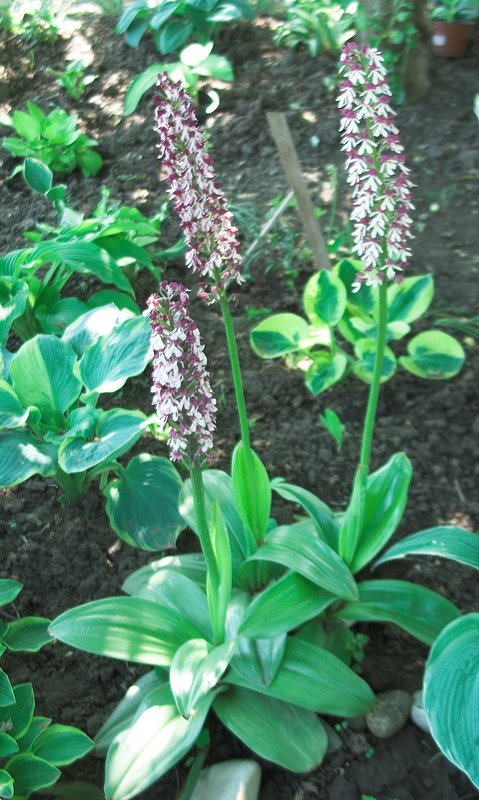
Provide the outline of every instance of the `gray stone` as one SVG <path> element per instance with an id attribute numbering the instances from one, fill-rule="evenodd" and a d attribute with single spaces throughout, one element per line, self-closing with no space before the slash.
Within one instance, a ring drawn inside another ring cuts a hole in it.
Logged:
<path id="1" fill-rule="evenodd" d="M 412 705 L 410 715 L 411 720 L 421 729 L 427 733 L 430 733 L 430 728 L 427 716 L 423 706 L 422 691 L 418 690 L 412 694 Z"/>
<path id="2" fill-rule="evenodd" d="M 261 777 L 261 769 L 258 763 L 252 760 L 243 760 L 237 759 L 222 762 L 202 770 L 190 800 L 257 800 L 259 792 Z"/>
<path id="3" fill-rule="evenodd" d="M 392 690 L 378 695 L 376 699 L 376 703 L 375 707 L 366 717 L 367 726 L 372 733 L 379 738 L 384 739 L 389 738 L 402 729 L 406 723 L 408 718 L 412 703 L 412 699 L 408 692 L 400 690 Z"/>

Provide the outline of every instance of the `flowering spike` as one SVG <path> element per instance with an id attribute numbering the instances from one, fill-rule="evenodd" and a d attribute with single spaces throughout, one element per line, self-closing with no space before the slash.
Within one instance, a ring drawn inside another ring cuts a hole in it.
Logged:
<path id="1" fill-rule="evenodd" d="M 156 130 L 160 136 L 159 150 L 165 169 L 169 196 L 179 217 L 187 246 L 186 265 L 203 278 L 198 295 L 213 302 L 232 281 L 243 282 L 240 270 L 242 262 L 235 236 L 237 230 L 231 223 L 232 216 L 227 207 L 227 202 L 217 181 L 210 156 L 206 153 L 204 138 L 199 128 L 192 102 L 179 83 L 173 83 L 165 72 L 158 76 L 157 85 L 160 92 L 155 98 Z"/>
<path id="2" fill-rule="evenodd" d="M 179 283 L 164 281 L 160 284 L 159 293 L 148 298 L 147 305 L 152 332 L 151 341 L 153 352 L 153 383 L 154 403 L 162 427 L 169 426 L 168 443 L 172 462 L 189 456 L 193 459 L 206 455 L 213 445 L 213 435 L 216 425 L 216 403 L 211 390 L 209 375 L 206 369 L 207 361 L 198 328 L 189 315 L 189 291 Z"/>
<path id="3" fill-rule="evenodd" d="M 408 241 L 412 238 L 410 212 L 414 207 L 411 201 L 410 172 L 404 163 L 403 150 L 395 123 L 395 113 L 389 105 L 391 95 L 381 52 L 368 46 L 360 47 L 352 41 L 344 46 L 340 60 L 340 73 L 342 77 L 338 102 L 342 118 L 340 126 L 343 150 L 347 153 L 346 167 L 348 175 L 347 179 L 352 188 L 353 208 L 351 216 L 355 226 L 353 236 L 355 242 L 354 251 L 366 266 L 353 285 L 353 290 L 358 291 L 362 283 L 377 287 L 386 277 L 398 281 L 402 279 L 402 271 L 408 264 L 411 253 Z"/>

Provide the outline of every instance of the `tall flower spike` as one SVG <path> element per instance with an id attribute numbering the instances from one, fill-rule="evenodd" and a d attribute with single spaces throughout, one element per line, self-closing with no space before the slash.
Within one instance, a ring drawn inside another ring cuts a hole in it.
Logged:
<path id="1" fill-rule="evenodd" d="M 147 302 L 148 312 L 152 331 L 151 342 L 154 354 L 153 361 L 153 400 L 162 427 L 169 427 L 170 459 L 174 461 L 189 457 L 196 460 L 207 454 L 213 446 L 213 435 L 216 425 L 216 403 L 211 390 L 209 375 L 206 369 L 207 361 L 198 328 L 189 315 L 189 291 L 179 283 L 163 281 L 160 285 L 158 294 L 152 295 Z"/>
<path id="2" fill-rule="evenodd" d="M 410 214 L 412 210 L 410 172 L 404 163 L 403 150 L 395 123 L 395 113 L 389 105 L 391 96 L 381 53 L 370 46 L 359 47 L 356 43 L 348 43 L 342 50 L 339 73 L 342 77 L 338 102 L 342 118 L 340 126 L 343 150 L 347 153 L 346 169 L 348 182 L 352 187 L 353 210 L 350 217 L 354 223 L 354 251 L 366 266 L 353 285 L 354 291 L 358 291 L 362 283 L 372 286 L 378 286 L 385 278 L 402 281 L 402 271 L 408 266 L 411 253 L 409 243 L 413 236 L 411 229 L 412 220 Z"/>
<path id="3" fill-rule="evenodd" d="M 231 223 L 232 216 L 227 207 L 227 202 L 216 179 L 210 156 L 205 152 L 205 143 L 190 99 L 179 83 L 174 84 L 165 73 L 158 75 L 157 85 L 160 93 L 155 98 L 156 129 L 160 138 L 159 149 L 166 173 L 169 196 L 179 217 L 187 245 L 186 265 L 202 277 L 199 295 L 213 302 L 232 281 L 243 282 L 240 270 L 242 263 L 235 234 L 237 230 Z"/>

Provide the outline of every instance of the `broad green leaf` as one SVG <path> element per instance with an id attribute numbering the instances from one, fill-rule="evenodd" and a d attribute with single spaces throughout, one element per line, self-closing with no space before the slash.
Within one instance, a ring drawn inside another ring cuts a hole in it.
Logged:
<path id="1" fill-rule="evenodd" d="M 12 777 L 14 781 L 15 791 L 15 797 L 27 797 L 33 792 L 49 786 L 56 782 L 61 774 L 59 770 L 43 759 L 38 757 L 31 753 L 22 753 L 13 756 L 6 764 L 5 767 Z"/>
<path id="2" fill-rule="evenodd" d="M 213 707 L 223 724 L 228 728 L 256 754 L 293 772 L 308 772 L 321 763 L 327 748 L 327 735 L 316 714 L 310 711 L 242 687 L 231 687 L 228 692 L 219 694 L 214 701 Z"/>
<path id="3" fill-rule="evenodd" d="M 361 339 L 354 347 L 355 354 L 358 360 L 353 365 L 353 372 L 361 379 L 367 383 L 371 383 L 373 376 L 375 359 L 377 347 L 375 340 L 365 339 Z M 396 358 L 392 350 L 386 346 L 384 352 L 384 356 L 381 374 L 381 383 L 387 381 L 394 373 L 397 367 Z"/>
<path id="4" fill-rule="evenodd" d="M 49 167 L 43 162 L 34 158 L 26 158 L 23 167 L 23 177 L 28 186 L 35 191 L 43 195 L 52 188 L 53 178 L 53 174 Z"/>
<path id="5" fill-rule="evenodd" d="M 316 344 L 330 344 L 330 338 L 329 328 L 312 329 L 305 320 L 297 315 L 289 313 L 276 314 L 264 320 L 250 332 L 250 344 L 255 353 L 261 357 L 269 359 L 278 357 L 310 347 Z"/>
<path id="6" fill-rule="evenodd" d="M 19 594 L 23 587 L 23 584 L 18 581 L 10 579 L 0 579 L 0 606 L 6 605 L 14 601 Z"/>
<path id="7" fill-rule="evenodd" d="M 149 89 L 155 85 L 159 74 L 164 71 L 165 65 L 161 63 L 154 63 L 137 75 L 131 83 L 125 95 L 124 102 L 123 112 L 125 116 L 132 114 L 136 109 L 143 96 Z"/>
<path id="8" fill-rule="evenodd" d="M 62 414 L 73 404 L 80 394 L 81 384 L 74 371 L 77 360 L 75 352 L 67 342 L 50 335 L 38 335 L 22 345 L 11 361 L 10 374 L 13 386 L 21 403 L 26 407 L 33 405 L 39 409 L 47 422 L 52 415 L 57 416 Z"/>
<path id="9" fill-rule="evenodd" d="M 86 734 L 74 727 L 57 724 L 53 724 L 41 733 L 35 740 L 32 746 L 32 752 L 39 757 L 44 759 L 55 766 L 67 766 L 85 755 L 94 747 L 94 743 Z"/>
<path id="10" fill-rule="evenodd" d="M 439 526 L 418 532 L 402 540 L 388 549 L 378 560 L 375 564 L 375 568 L 383 563 L 396 559 L 400 559 L 410 555 L 426 555 L 447 558 L 479 569 L 479 535 L 455 526 Z"/>
<path id="11" fill-rule="evenodd" d="M 118 597 L 99 600 L 68 610 L 55 619 L 50 627 L 51 635 L 67 644 L 92 653 L 149 665 L 168 666 L 178 648 L 190 638 L 201 638 L 201 632 L 190 620 L 171 610 L 144 599 L 128 597 Z"/>
<path id="12" fill-rule="evenodd" d="M 141 584 L 135 593 L 138 597 L 149 600 L 180 614 L 191 621 L 202 632 L 202 636 L 209 639 L 213 638 L 209 615 L 207 599 L 203 590 L 193 581 L 179 572 L 167 569 L 163 569 L 152 574 L 147 581 Z"/>
<path id="13" fill-rule="evenodd" d="M 100 154 L 89 148 L 85 148 L 77 152 L 77 159 L 78 165 L 84 177 L 94 176 L 101 168 L 103 164 L 103 160 Z M 127 289 L 127 279 L 122 275 L 121 280 L 121 288 Z M 116 271 L 117 265 L 112 262 L 109 270 Z M 90 139 L 90 145 L 94 145 L 93 144 Z"/>
<path id="14" fill-rule="evenodd" d="M 34 716 L 30 726 L 25 734 L 17 740 L 21 752 L 30 751 L 33 744 L 39 735 L 50 725 L 52 721 L 50 718 L 39 716 Z"/>
<path id="15" fill-rule="evenodd" d="M 412 466 L 407 456 L 403 453 L 397 453 L 382 467 L 368 477 L 364 506 L 364 514 L 359 539 L 351 566 L 352 573 L 357 572 L 370 562 L 375 555 L 383 548 L 395 531 L 402 518 L 406 506 L 409 486 L 412 475 Z"/>
<path id="16" fill-rule="evenodd" d="M 138 0 L 127 7 L 123 12 L 115 28 L 115 33 L 120 34 L 125 32 L 140 12 L 149 8 L 147 0 Z"/>
<path id="17" fill-rule="evenodd" d="M 354 292 L 352 287 L 357 277 L 358 273 L 364 271 L 364 265 L 359 261 L 351 259 L 342 259 L 333 271 L 340 279 L 346 289 L 348 308 L 352 314 L 359 313 L 359 315 L 371 315 L 377 302 L 377 292 L 372 287 L 368 286 L 362 285 L 360 291 Z"/>
<path id="18" fill-rule="evenodd" d="M 342 353 L 336 353 L 334 356 L 329 354 L 312 354 L 312 363 L 308 369 L 305 376 L 305 382 L 307 387 L 313 395 L 317 395 L 339 382 L 344 377 L 348 364 L 348 358 Z"/>
<path id="19" fill-rule="evenodd" d="M 337 275 L 327 270 L 321 270 L 309 279 L 304 289 L 303 298 L 304 309 L 311 323 L 316 326 L 320 327 L 325 325 L 334 326 L 338 323 L 342 316 L 346 307 L 347 294 L 343 283 Z"/>
<path id="20" fill-rule="evenodd" d="M 126 309 L 136 316 L 141 313 L 140 309 L 136 302 L 126 293 L 111 289 L 106 289 L 95 293 L 87 300 L 87 308 L 91 310 L 113 304 L 117 309 L 121 310 Z M 111 328 L 104 329 L 103 333 L 107 333 Z"/>
<path id="21" fill-rule="evenodd" d="M 217 684 L 228 667 L 235 648 L 234 641 L 215 647 L 203 639 L 192 639 L 179 648 L 172 661 L 170 669 L 170 686 L 179 712 L 184 719 L 189 719 L 196 710 L 199 703 Z"/>
<path id="22" fill-rule="evenodd" d="M 435 640 L 443 628 L 460 614 L 459 610 L 448 600 L 430 589 L 403 580 L 373 580 L 358 584 L 359 596 L 358 601 L 346 604 L 335 612 L 335 616 L 349 622 L 363 621 L 374 622 L 389 622 L 398 625 L 417 639 L 429 645 Z"/>
<path id="23" fill-rule="evenodd" d="M 32 252 L 32 258 L 37 259 L 42 263 L 59 262 L 67 266 L 70 270 L 84 274 L 92 273 L 104 283 L 114 285 L 119 289 L 131 292 L 131 285 L 121 269 L 107 252 L 92 242 L 85 241 L 79 242 L 64 242 L 51 240 L 39 243 Z M 92 153 L 95 158 L 99 154 Z"/>
<path id="24" fill-rule="evenodd" d="M 148 321 L 144 316 L 127 320 L 108 334 L 99 338 L 86 348 L 79 365 L 80 376 L 87 389 L 90 393 L 114 392 L 119 390 L 130 376 L 141 374 L 150 359 L 150 327 Z"/>
<path id="25" fill-rule="evenodd" d="M 159 45 L 159 49 L 161 53 L 166 54 L 172 53 L 180 49 L 186 42 L 192 33 L 194 28 L 193 23 L 188 20 L 184 17 L 180 18 L 177 17 L 169 20 L 161 30 L 156 41 Z"/>
<path id="26" fill-rule="evenodd" d="M 54 786 L 49 788 L 48 793 L 50 798 L 66 798 L 66 800 L 105 800 L 105 796 L 102 790 L 93 784 L 81 781 L 75 781 L 73 782 L 58 783 Z"/>
<path id="27" fill-rule="evenodd" d="M 13 797 L 14 793 L 14 784 L 12 776 L 4 769 L 0 769 L 0 796 L 6 800 Z"/>
<path id="28" fill-rule="evenodd" d="M 373 692 L 365 681 L 348 667 L 344 662 L 327 650 L 316 645 L 293 637 L 288 637 L 284 656 L 273 680 L 269 685 L 248 683 L 236 670 L 237 656 L 232 663 L 232 671 L 226 676 L 226 682 L 245 687 L 310 710 L 342 717 L 352 717 L 366 713 L 374 706 L 375 700 Z"/>
<path id="29" fill-rule="evenodd" d="M 353 334 L 352 341 L 358 341 L 358 334 L 360 338 L 377 339 L 379 327 L 377 323 L 371 318 L 364 319 L 357 317 L 349 316 L 347 322 L 348 328 Z M 399 321 L 395 321 L 387 324 L 386 329 L 386 341 L 394 340 L 399 340 L 408 334 L 410 330 L 410 326 L 406 323 Z"/>
<path id="30" fill-rule="evenodd" d="M 131 318 L 132 314 L 128 309 L 121 309 L 112 302 L 109 302 L 105 305 L 96 306 L 78 318 L 68 326 L 63 335 L 62 340 L 69 342 L 79 357 L 81 357 L 87 348 L 101 337 L 107 335 L 117 326 L 127 319 Z"/>
<path id="31" fill-rule="evenodd" d="M 440 331 L 429 331 L 418 334 L 410 341 L 407 348 L 409 355 L 399 358 L 400 365 L 413 374 L 428 379 L 447 379 L 456 375 L 463 365 L 465 358 L 464 350 L 458 341 L 448 334 Z"/>
<path id="32" fill-rule="evenodd" d="M 329 507 L 312 493 L 299 486 L 285 482 L 283 478 L 274 478 L 271 483 L 272 489 L 278 493 L 284 499 L 298 504 L 302 507 L 315 523 L 318 534 L 327 544 L 335 550 L 337 550 L 339 535 L 339 525 L 333 513 Z"/>
<path id="33" fill-rule="evenodd" d="M 388 289 L 388 319 L 390 322 L 398 320 L 404 322 L 409 323 L 413 322 L 424 315 L 432 300 L 434 292 L 434 282 L 431 275 L 421 275 L 423 276 L 410 277 L 405 279 L 400 283 L 394 283 Z"/>
<path id="34" fill-rule="evenodd" d="M 149 24 L 154 30 L 158 30 L 165 21 L 176 11 L 180 4 L 179 2 L 167 2 L 162 5 L 160 5 L 151 18 Z"/>
<path id="35" fill-rule="evenodd" d="M 218 572 L 218 579 L 214 580 L 210 571 L 207 576 L 207 598 L 214 642 L 220 642 L 224 641 L 226 615 L 232 589 L 232 563 L 230 543 L 226 526 L 221 513 L 219 502 L 218 501 L 213 505 L 210 529 L 210 541 Z"/>
<path id="36" fill-rule="evenodd" d="M 128 729 L 115 740 L 109 749 L 106 763 L 105 792 L 107 800 L 127 800 L 147 788 L 179 761 L 194 744 L 202 729 L 214 695 L 212 692 L 200 702 L 195 713 L 186 721 L 178 712 L 168 684 L 149 695 L 150 705 L 143 712 Z"/>
<path id="37" fill-rule="evenodd" d="M 0 706 L 12 705 L 15 701 L 15 697 L 12 686 L 8 677 L 6 673 L 0 668 Z"/>
<path id="38" fill-rule="evenodd" d="M 241 635 L 254 638 L 265 638 L 269 636 L 275 636 L 290 631 L 324 611 L 336 598 L 310 581 L 295 572 L 288 573 L 256 595 L 246 610 L 239 629 Z"/>
<path id="39" fill-rule="evenodd" d="M 21 110 L 15 110 L 12 116 L 12 122 L 16 133 L 30 143 L 41 137 L 41 124 L 39 120 L 33 116 Z"/>
<path id="40" fill-rule="evenodd" d="M 51 306 L 41 305 L 36 308 L 35 315 L 44 333 L 60 336 L 64 333 L 65 329 L 80 316 L 87 311 L 87 306 L 76 297 L 68 297 L 60 300 Z"/>
<path id="41" fill-rule="evenodd" d="M 19 747 L 15 739 L 8 734 L 4 732 L 0 732 L 0 757 L 2 758 L 13 755 L 19 751 Z M 0 790 L 0 796 L 3 797 L 3 794 L 1 794 L 1 788 Z"/>
<path id="42" fill-rule="evenodd" d="M 177 572 L 186 577 L 200 586 L 204 588 L 206 580 L 206 566 L 203 553 L 193 553 L 177 556 L 170 556 L 154 561 L 135 571 L 128 576 L 122 587 L 125 592 L 132 595 L 136 595 L 150 580 L 156 574 L 165 570 Z"/>
<path id="43" fill-rule="evenodd" d="M 195 67 L 202 63 L 212 51 L 214 45 L 211 41 L 205 44 L 195 43 L 189 45 L 182 50 L 180 56 L 181 62 L 187 66 L 191 67 Z"/>
<path id="44" fill-rule="evenodd" d="M 209 56 L 196 65 L 193 69 L 194 73 L 201 76 L 224 82 L 234 82 L 235 78 L 232 66 L 229 60 L 224 56 L 212 53 Z M 180 57 L 183 61 L 183 50 Z"/>
<path id="45" fill-rule="evenodd" d="M 266 560 L 281 564 L 303 576 L 322 588 L 342 598 L 349 599 L 357 599 L 357 589 L 354 579 L 345 563 L 339 557 L 334 550 L 318 538 L 313 537 L 307 532 L 299 531 L 292 526 L 285 525 L 275 529 L 265 537 L 265 542 L 250 559 Z"/>
<path id="46" fill-rule="evenodd" d="M 59 448 L 58 457 L 61 468 L 68 474 L 82 472 L 108 459 L 113 459 L 118 457 L 128 450 L 140 437 L 143 430 L 148 424 L 148 420 L 142 412 L 115 408 L 101 414 L 92 436 L 87 439 L 80 436 L 66 439 Z"/>
<path id="47" fill-rule="evenodd" d="M 112 713 L 107 719 L 95 736 L 96 755 L 104 756 L 114 739 L 129 728 L 139 712 L 140 708 L 150 693 L 168 683 L 168 677 L 159 677 L 154 669 L 138 680 L 129 688 Z"/>
<path id="48" fill-rule="evenodd" d="M 33 689 L 31 683 L 26 683 L 13 686 L 13 691 L 15 702 L 9 705 L 4 705 L 0 707 L 0 728 L 16 739 L 22 736 L 27 732 L 32 721 L 35 704 Z"/>
<path id="49" fill-rule="evenodd" d="M 38 617 L 26 617 L 9 623 L 7 632 L 2 639 L 9 650 L 15 652 L 36 652 L 51 641 L 51 637 L 48 632 L 49 619 Z"/>
<path id="50" fill-rule="evenodd" d="M 37 439 L 28 431 L 20 429 L 0 432 L 0 449 L 2 456 L 0 463 L 0 487 L 11 486 L 24 481 L 33 475 L 38 474 L 46 477 L 54 476 L 57 470 L 56 459 L 56 446 L 38 443 Z"/>
<path id="51" fill-rule="evenodd" d="M 479 789 L 479 755 L 477 745 L 479 734 L 479 686 L 478 679 L 479 647 L 479 613 L 471 613 L 452 622 L 443 630 L 433 645 L 426 664 L 423 689 L 423 700 L 432 736 L 442 751 L 453 764 L 466 773 L 475 786 Z"/>
<path id="52" fill-rule="evenodd" d="M 231 470 L 233 495 L 236 507 L 243 521 L 253 533 L 257 542 L 262 540 L 267 530 L 271 507 L 271 499 L 272 495 L 269 477 L 262 462 L 253 450 L 240 441 L 236 446 L 233 453 Z"/>
<path id="53" fill-rule="evenodd" d="M 179 497 L 182 481 L 175 467 L 165 458 L 141 453 L 130 461 L 126 469 L 122 470 L 119 477 L 110 482 L 103 490 L 107 499 L 106 508 L 111 527 L 127 543 L 145 550 L 158 551 L 174 546 L 178 535 L 185 526 L 178 509 Z"/>
<path id="54" fill-rule="evenodd" d="M 16 319 L 22 315 L 25 310 L 29 293 L 29 286 L 24 280 L 15 280 L 8 276 L 0 277 L 0 345 L 6 345 L 12 323 Z"/>

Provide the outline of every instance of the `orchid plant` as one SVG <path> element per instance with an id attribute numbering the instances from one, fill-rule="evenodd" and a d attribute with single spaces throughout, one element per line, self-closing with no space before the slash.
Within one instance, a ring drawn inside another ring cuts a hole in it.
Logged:
<path id="1" fill-rule="evenodd" d="M 395 531 L 405 508 L 412 469 L 406 454 L 396 453 L 380 470 L 370 473 L 370 461 L 387 327 L 387 287 L 404 269 L 410 256 L 410 181 L 389 100 L 390 95 L 380 53 L 351 43 L 343 50 L 341 95 L 343 140 L 349 149 L 347 167 L 354 179 L 356 240 L 367 265 L 358 282 L 378 293 L 378 336 L 358 468 L 346 512 L 337 515 L 316 495 L 278 477 L 272 480 L 252 447 L 230 302 L 232 289 L 242 283 L 241 260 L 230 215 L 187 94 L 164 75 L 159 75 L 156 120 L 169 194 L 181 221 L 186 243 L 186 264 L 199 278 L 199 298 L 219 308 L 223 317 L 242 436 L 232 455 L 231 475 L 207 465 L 213 456 L 216 409 L 201 336 L 190 314 L 189 289 L 175 282 L 164 282 L 148 303 L 154 357 L 153 392 L 160 423 L 167 427 L 171 459 L 189 470 L 190 478 L 181 483 L 178 513 L 198 535 L 202 552 L 162 558 L 130 575 L 123 587 L 129 596 L 97 600 L 62 613 L 49 628 L 54 637 L 80 649 L 152 667 L 134 684 L 96 736 L 98 753 L 107 753 L 105 794 L 113 800 L 128 800 L 150 785 L 192 748 L 201 733 L 211 708 L 228 728 L 257 754 L 295 772 L 306 772 L 321 762 L 327 750 L 327 735 L 319 714 L 347 717 L 365 713 L 375 705 L 373 690 L 352 668 L 361 655 L 362 642 L 350 628 L 357 621 L 393 622 L 426 644 L 431 644 L 447 624 L 460 617 L 460 611 L 442 595 L 404 580 L 362 578 L 357 574 L 379 554 Z M 401 556 L 415 552 L 444 553 L 454 557 L 476 537 L 452 527 L 423 531 L 401 544 Z M 273 492 L 303 510 L 293 524 L 277 525 L 271 514 Z M 382 562 L 397 557 L 397 545 L 383 555 Z M 162 508 L 158 508 L 157 527 L 161 528 Z"/>

